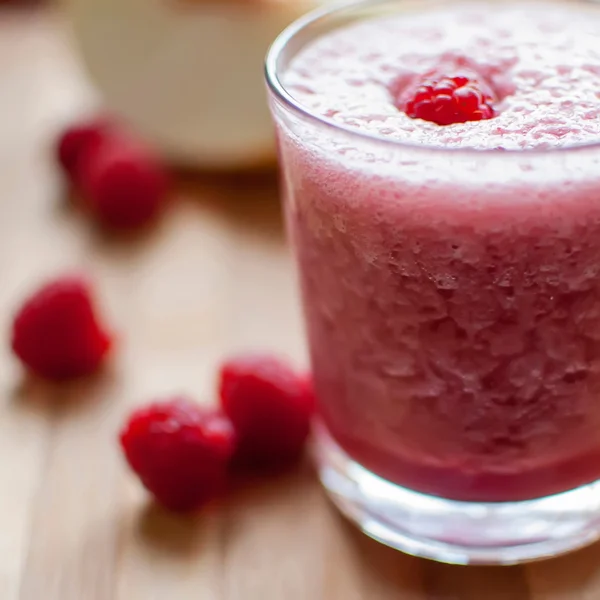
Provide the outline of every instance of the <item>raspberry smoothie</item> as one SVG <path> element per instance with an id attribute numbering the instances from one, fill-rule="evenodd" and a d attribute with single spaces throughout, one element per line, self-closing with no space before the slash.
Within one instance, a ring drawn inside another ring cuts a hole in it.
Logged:
<path id="1" fill-rule="evenodd" d="M 475 3 L 374 18 L 341 27 L 309 43 L 287 66 L 282 83 L 302 109 L 328 122 L 288 114 L 274 101 L 287 202 L 288 225 L 298 259 L 311 353 L 322 418 L 332 436 L 354 460 L 385 479 L 411 489 L 446 498 L 471 501 L 512 501 L 543 497 L 600 480 L 600 149 L 590 146 L 600 141 L 600 11 L 574 3 Z M 443 77 L 465 72 L 488 107 L 474 120 L 441 125 L 406 113 L 411 97 L 431 72 Z"/>

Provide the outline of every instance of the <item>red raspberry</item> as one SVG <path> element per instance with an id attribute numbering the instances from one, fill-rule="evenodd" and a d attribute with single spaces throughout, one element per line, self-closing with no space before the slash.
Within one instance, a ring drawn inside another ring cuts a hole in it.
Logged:
<path id="1" fill-rule="evenodd" d="M 147 148 L 123 135 L 111 135 L 104 138 L 92 152 L 87 153 L 81 164 L 81 183 L 82 191 L 94 215 L 106 226 L 117 229 L 139 228 L 155 218 L 165 203 L 168 187 L 168 176 L 161 161 Z"/>
<path id="2" fill-rule="evenodd" d="M 108 122 L 104 119 L 95 119 L 85 122 L 79 123 L 68 128 L 63 132 L 58 141 L 57 153 L 59 163 L 72 182 L 77 182 L 79 170 L 79 163 L 83 155 L 101 142 L 108 133 L 110 128 Z"/>
<path id="3" fill-rule="evenodd" d="M 305 377 L 297 374 L 285 363 L 273 357 L 261 355 L 238 356 L 222 365 L 220 376 L 220 396 L 222 408 L 234 424 L 239 440 L 236 462 L 257 467 L 279 467 L 291 462 L 300 456 L 310 429 L 310 421 L 314 406 L 312 391 Z"/>
<path id="4" fill-rule="evenodd" d="M 406 91 L 400 94 L 398 105 L 409 117 L 422 119 L 433 122 L 439 125 L 444 125 L 489 119 L 493 117 L 495 113 L 493 108 L 494 96 L 490 88 L 479 78 L 473 75 L 465 73 L 452 76 L 441 76 L 434 73 L 430 73 L 419 80 Z"/>
<path id="5" fill-rule="evenodd" d="M 42 377 L 53 380 L 61 380 L 90 374 L 97 369 L 110 349 L 111 338 L 96 316 L 88 284 L 84 279 L 75 276 L 59 278 L 46 284 L 26 301 L 14 319 L 12 337 L 12 347 L 14 352 L 32 372 Z"/>
<path id="6" fill-rule="evenodd" d="M 120 435 L 120 441 L 128 463 L 144 485 L 154 496 L 159 503 L 171 510 L 181 512 L 195 510 L 222 492 L 225 487 L 229 460 L 235 451 L 235 433 L 229 420 L 216 410 L 198 405 L 184 398 L 178 398 L 171 400 L 152 404 L 136 411 L 132 414 Z"/>

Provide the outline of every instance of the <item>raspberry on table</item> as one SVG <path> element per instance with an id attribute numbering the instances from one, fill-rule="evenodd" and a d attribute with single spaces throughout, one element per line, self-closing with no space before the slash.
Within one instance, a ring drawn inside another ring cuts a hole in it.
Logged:
<path id="1" fill-rule="evenodd" d="M 80 165 L 80 176 L 82 193 L 91 211 L 102 224 L 113 229 L 130 229 L 142 227 L 154 219 L 165 205 L 169 184 L 169 177 L 163 164 L 153 152 L 142 144 L 124 134 L 113 134 L 103 138 L 93 151 L 86 154 Z"/>
<path id="2" fill-rule="evenodd" d="M 241 355 L 224 362 L 220 372 L 220 399 L 222 408 L 231 420 L 239 438 L 238 449 L 234 461 L 238 464 L 263 468 L 279 467 L 295 461 L 301 454 L 310 431 L 310 423 L 314 408 L 314 399 L 310 380 L 304 375 L 298 374 L 282 360 L 266 355 Z"/>
<path id="3" fill-rule="evenodd" d="M 109 134 L 111 127 L 107 119 L 101 118 L 95 118 L 71 126 L 64 130 L 59 138 L 57 146 L 57 153 L 58 161 L 69 178 L 73 183 L 77 183 L 79 176 L 79 164 L 85 154 L 90 151 L 101 142 L 104 137 Z"/>
<path id="4" fill-rule="evenodd" d="M 201 406 L 188 399 L 181 397 L 151 404 L 135 411 L 130 417 L 120 435 L 121 446 L 128 462 L 143 484 L 161 505 L 172 511 L 183 512 L 195 510 L 216 497 L 225 489 L 229 462 L 234 452 L 236 436 L 232 424 L 221 412 L 213 408 Z"/>
<path id="5" fill-rule="evenodd" d="M 431 73 L 419 79 L 407 90 L 401 93 L 397 101 L 398 107 L 406 113 L 409 117 L 422 119 L 441 125 L 446 125 L 491 119 L 495 114 L 493 104 L 495 99 L 492 91 L 481 79 L 467 73 L 450 76 Z"/>
<path id="6" fill-rule="evenodd" d="M 76 276 L 68 276 L 53 280 L 41 287 L 37 292 L 27 299 L 14 318 L 12 333 L 12 348 L 15 354 L 32 373 L 50 380 L 63 380 L 91 374 L 98 369 L 109 351 L 112 339 L 110 334 L 97 316 L 93 302 L 90 286 L 84 278 Z"/>

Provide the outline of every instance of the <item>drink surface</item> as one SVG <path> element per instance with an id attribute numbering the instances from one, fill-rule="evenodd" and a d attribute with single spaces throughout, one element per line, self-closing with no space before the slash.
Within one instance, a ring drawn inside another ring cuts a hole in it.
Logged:
<path id="1" fill-rule="evenodd" d="M 280 117 L 278 130 L 286 184 L 288 225 L 298 258 L 315 379 L 324 421 L 343 449 L 367 468 L 400 485 L 449 498 L 478 501 L 522 500 L 564 491 L 600 478 L 600 149 L 555 150 L 600 141 L 600 13 L 571 3 L 540 2 L 533 4 L 481 3 L 368 20 L 330 32 L 303 49 L 284 75 L 284 83 L 296 100 L 311 112 L 367 133 L 403 142 L 437 147 L 438 151 L 375 142 L 302 119 Z M 485 77 L 498 97 L 495 118 L 445 126 L 407 117 L 392 101 L 399 86 L 432 69 L 466 67 Z M 543 152 L 478 152 L 495 148 L 547 150 Z M 468 153 L 439 150 L 458 147 L 479 149 Z"/>
<path id="2" fill-rule="evenodd" d="M 584 10 L 569 2 L 509 3 L 492 3 L 487 8 L 480 3 L 462 4 L 448 8 L 370 20 L 340 29 L 321 38 L 300 53 L 285 76 L 286 87 L 301 103 L 312 111 L 354 128 L 402 141 L 443 147 L 520 149 L 571 145 L 600 140 L 600 12 L 597 7 Z M 471 68 L 485 78 L 499 98 L 496 117 L 475 126 L 471 123 L 440 127 L 432 123 L 411 119 L 393 104 L 394 91 L 416 77 L 433 69 L 447 75 L 463 68 Z"/>

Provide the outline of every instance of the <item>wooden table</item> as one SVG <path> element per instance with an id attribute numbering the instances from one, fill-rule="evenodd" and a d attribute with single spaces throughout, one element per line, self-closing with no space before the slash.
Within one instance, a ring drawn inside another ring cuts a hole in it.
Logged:
<path id="1" fill-rule="evenodd" d="M 51 160 L 51 144 L 58 128 L 94 101 L 74 60 L 59 15 L 43 10 L 3 10 L 0 14 L 0 324 L 2 339 L 7 340 L 12 312 L 22 296 L 45 277 L 69 268 L 83 268 L 94 276 L 108 316 L 120 333 L 119 350 L 110 368 L 93 380 L 56 388 L 25 380 L 5 344 L 0 345 L 0 600 L 600 600 L 600 545 L 548 562 L 513 568 L 469 568 L 445 566 L 405 556 L 374 543 L 345 523 L 327 503 L 308 465 L 283 478 L 241 491 L 222 506 L 187 520 L 171 517 L 147 504 L 146 496 L 124 467 L 114 438 L 121 422 L 134 404 L 180 391 L 210 402 L 214 397 L 214 370 L 221 356 L 232 350 L 255 347 L 274 349 L 301 361 L 305 355 L 293 279 L 281 227 L 274 175 L 237 178 L 198 176 L 181 183 L 179 197 L 162 224 L 143 239 L 117 240 L 100 236 L 65 199 L 60 177 Z"/>

